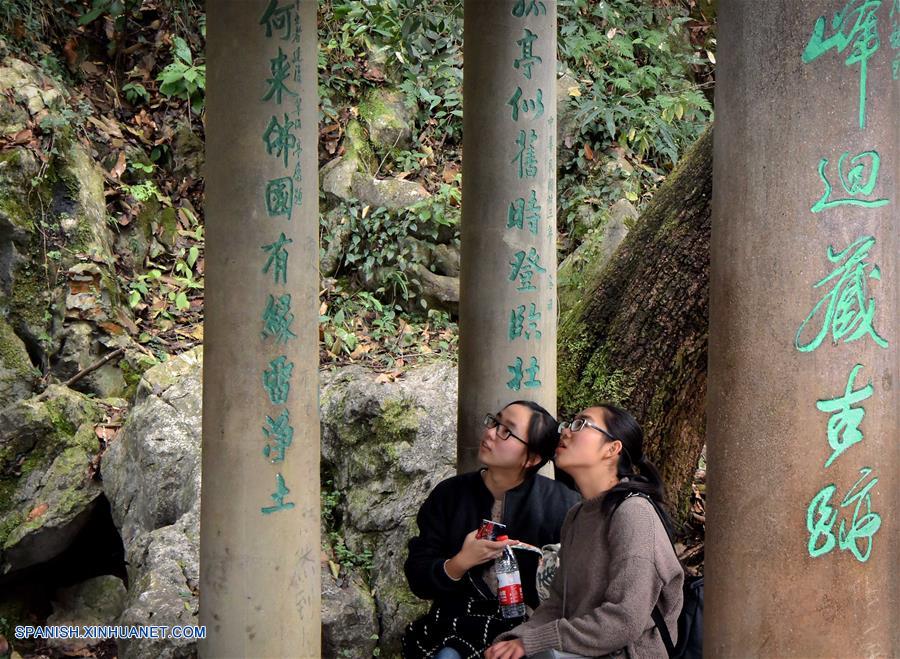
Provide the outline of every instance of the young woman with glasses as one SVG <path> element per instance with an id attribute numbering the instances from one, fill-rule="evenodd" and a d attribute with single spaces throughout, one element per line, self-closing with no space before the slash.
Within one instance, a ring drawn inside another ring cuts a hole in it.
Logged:
<path id="1" fill-rule="evenodd" d="M 670 520 L 663 510 L 664 487 L 658 472 L 643 453 L 643 431 L 631 414 L 613 405 L 606 404 L 581 411 L 571 423 L 560 423 L 561 437 L 555 460 L 556 467 L 572 476 L 585 500 L 568 513 L 562 531 L 559 568 L 552 583 L 550 595 L 526 622 L 501 635 L 485 654 L 486 659 L 625 656 L 634 657 L 667 657 L 667 650 L 652 618 L 660 614 L 674 642 L 682 603 L 683 572 L 669 539 Z"/>
<path id="2" fill-rule="evenodd" d="M 438 484 L 421 506 L 417 518 L 419 534 L 409 542 L 409 553 L 404 568 L 412 592 L 422 599 L 433 600 L 429 613 L 410 624 L 403 638 L 403 656 L 407 659 L 474 659 L 482 655 L 494 636 L 515 626 L 521 619 L 505 620 L 500 613 L 494 564 L 506 545 L 521 542 L 539 547 L 557 542 L 566 511 L 581 498 L 566 486 L 536 473 L 555 453 L 559 440 L 558 423 L 541 405 L 528 401 L 514 401 L 495 414 L 485 415 L 479 454 L 483 469 L 453 477 Z M 533 608 L 539 604 L 535 577 L 540 554 L 530 551 L 516 551 L 526 605 Z M 484 519 L 506 524 L 505 534 L 516 540 L 497 542 L 475 537 Z"/>

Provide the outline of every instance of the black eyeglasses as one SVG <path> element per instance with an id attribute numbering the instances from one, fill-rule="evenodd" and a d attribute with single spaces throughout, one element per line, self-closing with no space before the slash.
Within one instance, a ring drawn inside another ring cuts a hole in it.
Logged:
<path id="1" fill-rule="evenodd" d="M 489 413 L 484 416 L 483 423 L 485 427 L 490 429 L 497 428 L 497 437 L 504 441 L 511 437 L 512 437 L 528 446 L 527 442 L 513 433 L 511 431 L 508 427 L 503 424 L 492 414 Z"/>
<path id="2" fill-rule="evenodd" d="M 570 422 L 561 422 L 558 427 L 558 432 L 561 434 L 564 429 L 568 428 L 573 433 L 581 430 L 585 427 L 588 427 L 598 431 L 607 437 L 611 440 L 615 441 L 615 438 L 607 431 L 586 419 L 579 417 Z"/>

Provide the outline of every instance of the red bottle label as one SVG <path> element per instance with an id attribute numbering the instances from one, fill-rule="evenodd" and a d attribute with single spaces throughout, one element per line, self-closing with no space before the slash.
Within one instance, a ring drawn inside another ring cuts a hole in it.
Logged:
<path id="1" fill-rule="evenodd" d="M 520 604 L 524 602 L 521 584 L 515 583 L 510 585 L 501 586 L 498 591 L 500 604 L 504 606 Z"/>

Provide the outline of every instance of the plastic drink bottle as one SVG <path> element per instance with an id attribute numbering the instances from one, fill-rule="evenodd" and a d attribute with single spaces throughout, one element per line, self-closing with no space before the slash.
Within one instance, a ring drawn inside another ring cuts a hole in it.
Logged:
<path id="1" fill-rule="evenodd" d="M 498 591 L 501 613 L 504 618 L 511 618 L 524 617 L 526 612 L 517 560 L 509 546 L 503 549 L 503 554 L 496 561 L 496 574 L 498 581 Z M 501 536 L 496 539 L 502 541 L 507 540 L 508 536 Z"/>

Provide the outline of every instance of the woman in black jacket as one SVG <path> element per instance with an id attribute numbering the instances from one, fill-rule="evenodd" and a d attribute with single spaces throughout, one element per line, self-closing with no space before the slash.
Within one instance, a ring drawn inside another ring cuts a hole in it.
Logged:
<path id="1" fill-rule="evenodd" d="M 422 505 L 417 516 L 419 534 L 409 542 L 409 554 L 404 567 L 410 588 L 418 597 L 433 601 L 430 612 L 409 625 L 403 639 L 403 656 L 407 659 L 477 659 L 496 635 L 515 626 L 521 619 L 504 620 L 499 611 L 494 563 L 506 544 L 522 542 L 538 547 L 559 541 L 560 529 L 567 510 L 581 498 L 565 485 L 535 473 L 554 455 L 559 439 L 556 420 L 541 406 L 529 401 L 514 401 L 495 415 L 487 414 L 478 457 L 485 468 L 445 480 L 436 486 Z M 535 578 L 539 556 L 533 551 L 516 551 L 526 605 L 533 609 L 539 604 Z M 505 523 L 507 535 L 517 540 L 497 542 L 475 538 L 483 518 Z"/>

